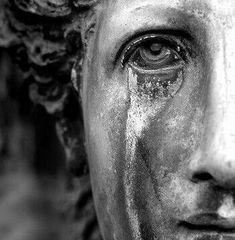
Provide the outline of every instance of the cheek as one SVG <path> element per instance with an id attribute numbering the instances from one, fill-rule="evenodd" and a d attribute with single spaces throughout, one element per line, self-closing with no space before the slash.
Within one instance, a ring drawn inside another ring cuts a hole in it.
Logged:
<path id="1" fill-rule="evenodd" d="M 99 74 L 95 73 L 91 79 L 95 82 L 96 87 L 95 91 L 89 93 L 88 99 L 89 107 L 87 129 L 86 128 L 88 154 L 90 173 L 94 197 L 96 205 L 96 209 L 99 217 L 99 222 L 102 230 L 107 239 L 112 239 L 111 234 L 119 232 L 121 228 L 120 224 L 126 224 L 124 219 L 120 220 L 119 217 L 125 215 L 125 207 L 123 203 L 122 183 L 123 177 L 123 169 L 125 165 L 125 151 L 126 145 L 125 141 L 126 135 L 126 123 L 128 104 L 128 93 L 125 80 L 115 73 L 109 78 L 101 72 Z M 128 237 L 123 237 L 120 239 L 125 239 Z M 91 80 L 91 85 L 94 85 Z"/>
<path id="2" fill-rule="evenodd" d="M 150 117 L 138 141 L 138 147 L 142 155 L 142 159 L 149 170 L 153 183 L 155 191 L 162 200 L 163 203 L 168 203 L 167 209 L 180 208 L 182 214 L 184 212 L 193 211 L 195 200 L 201 194 L 197 188 L 193 188 L 187 176 L 187 167 L 190 157 L 200 145 L 204 129 L 203 124 L 204 115 L 206 104 L 206 92 L 207 84 L 203 75 L 198 71 L 199 67 L 195 67 L 184 72 L 184 83 L 182 88 L 174 98 L 170 100 L 162 106 L 158 112 L 155 112 L 154 116 Z"/>
<path id="3" fill-rule="evenodd" d="M 88 106 L 88 121 L 86 132 L 93 190 L 96 197 L 98 212 L 106 212 L 109 217 L 104 225 L 111 221 L 116 229 L 120 226 L 124 221 L 114 216 L 127 215 L 129 219 L 136 219 L 141 215 L 153 216 L 153 219 L 158 219 L 162 209 L 167 211 L 174 210 L 177 217 L 177 209 L 181 209 L 180 213 L 184 213 L 184 208 L 193 210 L 195 206 L 191 204 L 198 194 L 198 189 L 191 189 L 191 186 L 185 179 L 188 159 L 198 146 L 200 141 L 203 121 L 204 106 L 205 100 L 206 84 L 200 71 L 196 64 L 184 71 L 182 87 L 173 98 L 162 101 L 148 96 L 148 92 L 142 91 L 140 95 L 136 77 L 132 72 L 124 71 L 120 74 L 120 71 L 115 72 L 109 77 L 104 73 L 93 74 L 89 81 L 88 88 L 94 90 L 89 92 L 87 100 Z M 140 214 L 134 209 L 147 209 Z M 148 196 L 146 201 L 142 196 Z M 152 208 L 156 210 L 153 214 Z M 123 206 L 118 208 L 114 206 Z"/>
<path id="4" fill-rule="evenodd" d="M 207 84 L 203 75 L 201 74 L 200 67 L 195 64 L 195 65 L 184 70 L 183 77 L 183 83 L 182 87 L 174 97 L 164 101 L 157 99 L 153 101 L 148 101 L 143 97 L 139 98 L 131 91 L 132 98 L 133 100 L 129 112 L 129 122 L 132 123 L 132 129 L 139 138 L 140 146 L 142 148 L 145 155 L 145 161 L 152 173 L 159 171 L 162 168 L 167 168 L 169 172 L 176 172 L 183 161 L 183 165 L 190 156 L 199 146 L 200 140 L 203 133 L 203 121 L 206 104 L 206 86 Z"/>
<path id="5" fill-rule="evenodd" d="M 101 72 L 94 81 L 96 81 L 96 87 L 95 91 L 91 92 L 88 100 L 90 105 L 89 110 L 89 125 L 88 129 L 89 135 L 88 137 L 93 146 L 90 148 L 90 152 L 94 152 L 94 156 L 88 160 L 92 161 L 91 165 L 92 169 L 94 164 L 97 171 L 98 170 L 103 173 L 110 173 L 115 167 L 115 162 L 119 160 L 124 153 L 123 151 L 125 142 L 125 136 L 128 101 L 128 93 L 126 85 L 123 83 L 122 78 L 118 78 L 118 75 L 114 74 L 109 78 Z"/>

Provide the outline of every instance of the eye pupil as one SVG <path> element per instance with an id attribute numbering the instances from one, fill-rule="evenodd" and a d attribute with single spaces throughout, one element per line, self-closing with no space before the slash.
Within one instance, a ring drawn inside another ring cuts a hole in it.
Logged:
<path id="1" fill-rule="evenodd" d="M 150 49 L 152 53 L 157 54 L 159 54 L 160 53 L 162 49 L 162 45 L 157 43 L 154 43 L 150 45 Z"/>
<path id="2" fill-rule="evenodd" d="M 152 65 L 152 64 L 157 65 L 161 64 L 167 61 L 172 54 L 172 51 L 161 44 L 157 43 L 153 43 L 150 45 L 148 45 L 141 48 L 139 50 L 141 58 L 144 63 Z"/>

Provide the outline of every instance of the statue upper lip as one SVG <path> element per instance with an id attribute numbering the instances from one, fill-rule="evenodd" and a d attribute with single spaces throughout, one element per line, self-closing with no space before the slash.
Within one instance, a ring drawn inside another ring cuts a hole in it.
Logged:
<path id="1" fill-rule="evenodd" d="M 200 231 L 211 232 L 222 232 L 235 233 L 235 218 L 225 218 L 221 217 L 216 213 L 199 213 L 201 214 L 196 214 L 188 217 L 184 220 L 179 222 L 179 226 L 186 228 L 190 230 Z"/>

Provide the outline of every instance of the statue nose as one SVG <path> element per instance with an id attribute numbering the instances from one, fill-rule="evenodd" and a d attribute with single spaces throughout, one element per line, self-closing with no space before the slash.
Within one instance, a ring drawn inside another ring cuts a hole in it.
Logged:
<path id="1" fill-rule="evenodd" d="M 189 170 L 190 168 L 190 175 L 193 182 L 204 182 L 206 181 L 213 182 L 213 184 L 227 189 L 235 189 L 235 156 L 234 158 L 230 158 L 222 152 L 218 154 L 218 150 L 210 153 L 204 154 L 201 152 L 198 153 L 193 156 L 194 159 L 191 160 Z"/>
<path id="2" fill-rule="evenodd" d="M 235 111 L 232 110 L 229 112 L 224 111 L 223 118 L 218 119 L 208 127 L 205 133 L 204 143 L 202 147 L 197 160 L 198 162 L 198 167 L 194 173 L 194 178 L 201 179 L 207 179 L 213 180 L 217 184 L 224 187 L 229 188 L 235 188 Z M 214 118 L 218 117 L 216 112 Z M 235 110 L 235 103 L 234 108 Z"/>
<path id="3" fill-rule="evenodd" d="M 226 30 L 225 38 L 221 38 L 217 43 L 217 50 L 212 52 L 212 67 L 210 72 L 208 81 L 207 104 L 204 121 L 204 127 L 205 125 L 204 133 L 199 150 L 192 157 L 190 164 L 190 172 L 191 176 L 194 181 L 206 181 L 210 180 L 219 185 L 228 188 L 235 188 L 235 57 L 234 59 L 235 51 L 235 46 L 232 40 L 232 37 L 235 32 L 235 29 Z"/>
<path id="4" fill-rule="evenodd" d="M 190 170 L 191 176 L 194 181 L 201 181 L 210 180 L 219 185 L 228 188 L 235 188 L 235 100 L 230 98 L 227 94 L 227 101 L 220 103 L 218 101 L 214 101 L 212 106 L 208 107 L 205 119 L 205 128 L 200 147 L 197 151 L 192 157 L 190 163 Z M 216 102 L 216 106 L 214 105 Z"/>

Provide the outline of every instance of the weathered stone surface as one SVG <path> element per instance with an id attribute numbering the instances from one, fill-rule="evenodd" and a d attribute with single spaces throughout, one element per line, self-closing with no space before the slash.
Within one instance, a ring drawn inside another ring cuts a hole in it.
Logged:
<path id="1" fill-rule="evenodd" d="M 69 4 L 69 0 L 14 0 L 14 1 L 18 8 L 26 12 L 38 15 L 40 16 L 55 17 L 55 18 L 68 16 L 71 12 L 71 10 Z"/>
<path id="2" fill-rule="evenodd" d="M 90 6 L 96 3 L 98 1 L 96 0 L 73 0 L 73 2 L 74 6 L 79 7 L 85 7 Z"/>

